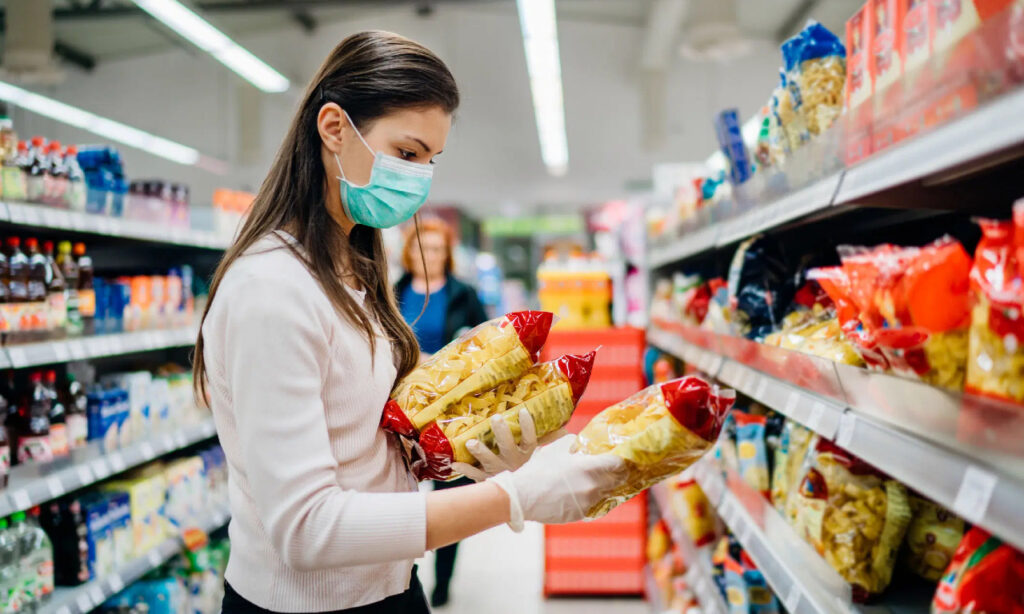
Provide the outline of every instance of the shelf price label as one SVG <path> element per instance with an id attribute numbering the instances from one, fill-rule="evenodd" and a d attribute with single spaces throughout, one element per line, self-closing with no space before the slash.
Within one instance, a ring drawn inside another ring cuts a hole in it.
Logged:
<path id="1" fill-rule="evenodd" d="M 80 613 L 85 614 L 91 611 L 93 604 L 88 594 L 83 592 L 76 600 L 76 604 Z"/>
<path id="2" fill-rule="evenodd" d="M 982 522 L 987 511 L 990 501 L 998 482 L 997 476 L 985 470 L 975 466 L 969 466 L 966 470 L 953 504 L 954 511 L 971 522 L 976 524 Z"/>
<path id="3" fill-rule="evenodd" d="M 785 607 L 788 612 L 792 613 L 796 612 L 801 600 L 801 591 L 800 587 L 794 579 L 787 593 L 783 602 Z"/>
<path id="4" fill-rule="evenodd" d="M 93 603 L 97 604 L 101 604 L 105 600 L 105 596 L 104 592 L 100 586 L 96 585 L 90 589 L 90 597 Z"/>
<path id="5" fill-rule="evenodd" d="M 154 568 L 158 567 L 162 564 L 163 560 L 160 553 L 157 549 L 153 549 L 148 552 L 147 559 L 150 565 Z"/>
<path id="6" fill-rule="evenodd" d="M 87 485 L 93 483 L 94 480 L 92 472 L 88 465 L 80 465 L 77 469 L 77 474 L 81 485 Z"/>
<path id="7" fill-rule="evenodd" d="M 70 357 L 68 346 L 63 342 L 54 342 L 52 346 L 55 357 L 57 362 L 66 362 Z"/>
<path id="8" fill-rule="evenodd" d="M 32 502 L 28 495 L 27 491 L 23 488 L 11 494 L 11 498 L 16 510 L 24 510 L 30 508 L 32 504 Z"/>
<path id="9" fill-rule="evenodd" d="M 818 431 L 821 429 L 821 421 L 824 415 L 825 409 L 824 405 L 819 402 L 815 402 L 812 407 L 808 415 L 806 426 L 811 430 Z"/>
<path id="10" fill-rule="evenodd" d="M 64 494 L 66 490 L 63 483 L 58 476 L 54 476 L 47 479 L 47 485 L 51 498 L 57 498 Z"/>
<path id="11" fill-rule="evenodd" d="M 115 573 L 109 578 L 109 583 L 110 589 L 112 594 L 116 594 L 122 591 L 124 587 L 124 583 L 119 573 Z"/>
<path id="12" fill-rule="evenodd" d="M 843 448 L 847 448 L 852 443 L 857 421 L 856 416 L 852 413 L 848 411 L 842 414 L 840 418 L 838 429 L 835 441 L 836 444 Z"/>
<path id="13" fill-rule="evenodd" d="M 28 363 L 27 355 L 24 349 L 19 347 L 12 347 L 8 349 L 9 359 L 13 368 L 20 368 L 26 366 Z"/>

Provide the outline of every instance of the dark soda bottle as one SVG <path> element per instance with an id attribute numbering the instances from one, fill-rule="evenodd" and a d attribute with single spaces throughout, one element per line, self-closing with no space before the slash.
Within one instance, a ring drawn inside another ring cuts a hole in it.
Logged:
<path id="1" fill-rule="evenodd" d="M 67 316 L 67 289 L 63 275 L 54 257 L 54 243 L 46 240 L 43 245 L 43 250 L 47 266 L 47 310 L 50 327 L 50 333 L 52 338 L 62 338 L 66 336 Z"/>
<path id="2" fill-rule="evenodd" d="M 78 307 L 81 317 L 83 334 L 90 335 L 95 333 L 95 321 L 96 305 L 93 281 L 93 264 L 90 256 L 86 255 L 86 248 L 84 243 L 79 242 L 74 244 L 74 254 L 78 270 Z"/>
<path id="3" fill-rule="evenodd" d="M 64 387 L 61 392 L 61 401 L 64 407 L 68 438 L 71 449 L 84 446 L 88 438 L 88 418 L 87 414 L 88 400 L 84 386 L 71 374 L 67 374 L 67 379 Z"/>
<path id="4" fill-rule="evenodd" d="M 31 140 L 31 147 L 29 151 L 29 159 L 26 182 L 26 200 L 35 203 L 44 202 L 47 170 L 46 143 L 42 136 L 34 136 Z"/>
<path id="5" fill-rule="evenodd" d="M 11 439 L 8 432 L 7 425 L 7 420 L 9 409 L 7 400 L 4 396 L 0 395 L 0 489 L 4 489 L 7 487 L 11 462 Z"/>
<path id="6" fill-rule="evenodd" d="M 7 256 L 9 275 L 8 279 L 9 305 L 11 312 L 10 324 L 11 328 L 11 340 L 17 342 L 24 341 L 26 332 L 30 329 L 29 323 L 26 319 L 28 298 L 29 259 L 21 250 L 21 243 L 19 237 L 8 237 L 7 242 Z"/>
<path id="7" fill-rule="evenodd" d="M 40 340 L 46 338 L 50 329 L 47 305 L 47 279 L 48 267 L 46 258 L 39 249 L 38 239 L 34 238 L 26 238 L 25 243 L 29 265 L 29 271 L 27 288 L 29 302 L 27 320 L 29 324 L 29 330 L 26 338 L 33 340 Z"/>
<path id="8" fill-rule="evenodd" d="M 82 334 L 82 323 L 78 287 L 79 273 L 77 264 L 72 254 L 72 244 L 68 241 L 61 241 L 58 246 L 58 255 L 56 261 L 62 273 L 67 290 L 67 321 L 66 328 L 68 336 L 78 336 Z"/>
<path id="9" fill-rule="evenodd" d="M 48 462 L 53 460 L 53 455 L 50 443 L 50 427 L 49 416 L 51 405 L 51 401 L 48 393 L 43 385 L 43 373 L 36 371 L 30 377 L 30 389 L 27 399 L 20 409 L 22 420 L 22 431 L 19 435 L 17 450 L 18 463 L 33 462 Z"/>
<path id="10" fill-rule="evenodd" d="M 50 399 L 50 409 L 49 413 L 51 449 L 55 457 L 67 456 L 70 451 L 70 443 L 66 420 L 66 408 L 57 391 L 57 375 L 55 370 L 51 369 L 45 373 L 44 387 Z"/>

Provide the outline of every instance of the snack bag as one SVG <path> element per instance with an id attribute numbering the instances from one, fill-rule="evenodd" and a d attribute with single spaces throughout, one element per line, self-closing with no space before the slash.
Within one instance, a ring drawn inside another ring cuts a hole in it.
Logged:
<path id="1" fill-rule="evenodd" d="M 789 496 L 789 504 L 796 510 L 794 527 L 843 578 L 851 583 L 854 602 L 865 602 L 869 596 L 881 593 L 890 583 L 898 549 L 911 518 L 911 512 L 905 487 L 825 439 L 817 438 L 813 454 L 808 457 L 801 479 Z"/>
<path id="2" fill-rule="evenodd" d="M 448 408 L 420 433 L 419 441 L 426 465 L 418 470 L 420 479 L 444 480 L 456 477 L 451 468 L 452 461 L 477 465 L 475 457 L 466 449 L 466 442 L 476 439 L 496 453 L 499 452 L 490 418 L 499 414 L 508 425 L 517 444 L 520 438 L 519 413 L 524 409 L 530 413 L 534 423 L 536 437 L 540 438 L 561 428 L 567 424 L 589 381 L 596 352 L 583 355 L 565 355 L 555 360 L 535 365 L 516 378 L 502 382 L 490 389 L 466 396 Z"/>
<path id="3" fill-rule="evenodd" d="M 781 514 L 785 514 L 787 508 L 786 503 L 788 494 L 791 490 L 791 486 L 800 476 L 800 471 L 803 466 L 809 446 L 814 435 L 812 431 L 792 420 L 786 420 L 775 455 L 774 470 L 772 475 L 771 500 L 774 506 Z M 794 519 L 787 517 L 792 525 Z"/>
<path id="4" fill-rule="evenodd" d="M 768 458 L 765 440 L 767 417 L 762 415 L 754 415 L 740 411 L 732 411 L 736 421 L 737 454 L 739 465 L 739 473 L 747 484 L 762 493 L 766 498 L 770 496 Z"/>
<path id="5" fill-rule="evenodd" d="M 461 335 L 415 369 L 397 385 L 384 409 L 381 427 L 414 439 L 420 431 L 463 397 L 492 387 L 502 381 L 517 377 L 533 365 L 552 325 L 553 314 L 541 311 L 525 311 L 511 313 L 484 323 Z"/>
<path id="6" fill-rule="evenodd" d="M 737 249 L 730 264 L 727 285 L 730 304 L 733 311 L 733 321 L 738 333 L 750 339 L 761 339 L 775 330 L 782 320 L 786 307 L 791 303 L 796 290 L 790 266 L 779 242 L 767 237 L 757 236 L 744 241 Z"/>
<path id="7" fill-rule="evenodd" d="M 590 517 L 600 516 L 655 483 L 686 468 L 711 448 L 718 436 L 725 416 L 735 399 L 735 391 L 721 389 L 696 376 L 687 376 L 666 383 L 649 387 L 604 410 L 592 419 L 579 435 L 573 449 L 588 454 L 612 453 L 625 460 L 626 480 L 604 500 L 587 512 Z"/>
<path id="8" fill-rule="evenodd" d="M 763 574 L 745 551 L 741 551 L 737 559 L 728 552 L 724 564 L 724 574 L 726 590 L 726 599 L 730 614 L 779 614 L 779 605 L 777 599 L 769 586 Z"/>
<path id="9" fill-rule="evenodd" d="M 779 331 L 766 336 L 765 343 L 787 349 L 796 350 L 830 359 L 836 362 L 858 366 L 864 366 L 864 362 L 853 345 L 843 333 L 834 303 L 816 280 L 810 280 L 798 290 L 794 299 L 794 310 L 784 317 Z"/>
<path id="10" fill-rule="evenodd" d="M 1024 584 L 1024 555 L 979 527 L 973 527 L 962 539 L 950 564 L 936 590 L 931 609 L 932 614 L 974 614 L 987 613 L 1024 614 L 1024 605 L 1021 588 Z"/>
<path id="11" fill-rule="evenodd" d="M 1024 336 L 1024 279 L 1021 270 L 1024 241 L 1024 199 L 1014 206 L 1014 221 L 979 220 L 982 236 L 978 245 L 970 275 L 972 302 L 966 380 L 965 388 L 970 392 L 990 396 L 1024 404 L 1024 350 L 1020 343 Z"/>
<path id="12" fill-rule="evenodd" d="M 911 496 L 910 501 L 913 517 L 906 533 L 907 554 L 906 559 L 907 567 L 916 574 L 930 581 L 938 581 L 949 565 L 964 534 L 965 524 L 963 520 L 937 504 L 916 496 Z"/>
<path id="13" fill-rule="evenodd" d="M 672 483 L 671 488 L 673 495 L 673 505 L 684 522 L 684 527 L 694 544 L 699 548 L 712 542 L 715 537 L 715 514 L 709 501 L 701 488 L 694 479 Z"/>
<path id="14" fill-rule="evenodd" d="M 818 22 L 811 20 L 800 33 L 783 43 L 782 52 L 789 82 L 795 83 L 799 98 L 793 109 L 801 115 L 804 124 L 811 135 L 818 135 L 829 128 L 841 112 L 846 78 L 846 50 L 839 38 Z"/>

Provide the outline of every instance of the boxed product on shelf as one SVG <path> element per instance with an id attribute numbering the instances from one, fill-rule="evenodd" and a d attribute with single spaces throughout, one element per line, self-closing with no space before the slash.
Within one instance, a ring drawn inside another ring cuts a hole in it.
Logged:
<path id="1" fill-rule="evenodd" d="M 123 479 L 107 482 L 102 485 L 103 490 L 127 494 L 130 500 L 130 510 L 132 530 L 132 551 L 134 556 L 141 556 L 161 543 L 167 535 L 163 518 L 167 488 L 165 476 L 162 465 L 157 463 L 133 472 Z"/>
<path id="2" fill-rule="evenodd" d="M 848 113 L 869 99 L 874 91 L 874 84 L 873 73 L 871 69 L 873 49 L 873 18 L 869 4 L 865 4 L 846 22 L 847 76 L 845 101 Z"/>

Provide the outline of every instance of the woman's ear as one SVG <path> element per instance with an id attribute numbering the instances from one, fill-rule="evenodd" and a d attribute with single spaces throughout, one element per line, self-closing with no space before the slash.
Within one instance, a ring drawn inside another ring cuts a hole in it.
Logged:
<path id="1" fill-rule="evenodd" d="M 317 125 L 320 138 L 327 149 L 334 153 L 340 153 L 343 137 L 344 129 L 349 126 L 349 121 L 340 106 L 332 101 L 323 105 L 319 111 L 317 118 Z"/>

